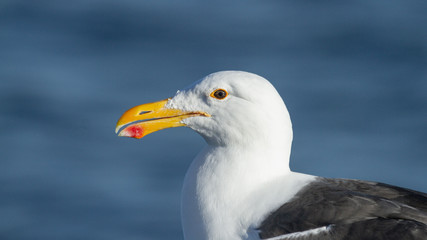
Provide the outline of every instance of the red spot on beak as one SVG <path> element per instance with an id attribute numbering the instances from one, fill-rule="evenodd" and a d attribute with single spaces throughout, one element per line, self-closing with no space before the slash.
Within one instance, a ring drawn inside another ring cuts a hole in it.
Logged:
<path id="1" fill-rule="evenodd" d="M 131 137 L 140 139 L 141 138 L 143 137 L 144 133 L 143 128 L 141 126 L 137 125 L 132 125 L 134 126 L 130 126 L 123 130 L 123 136 Z"/>

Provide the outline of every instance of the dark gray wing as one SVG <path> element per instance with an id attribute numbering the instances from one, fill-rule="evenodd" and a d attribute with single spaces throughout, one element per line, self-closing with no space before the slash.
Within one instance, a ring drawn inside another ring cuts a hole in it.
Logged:
<path id="1" fill-rule="evenodd" d="M 344 239 L 348 240 L 371 239 L 405 240 L 410 239 L 427 240 L 427 194 L 407 189 L 379 183 L 356 180 L 317 178 L 317 180 L 309 184 L 297 193 L 294 198 L 269 215 L 258 228 L 261 239 L 267 239 L 283 235 L 286 240 L 286 233 L 294 239 Z M 326 227 L 324 231 L 319 231 L 314 234 L 292 234 L 317 228 Z"/>

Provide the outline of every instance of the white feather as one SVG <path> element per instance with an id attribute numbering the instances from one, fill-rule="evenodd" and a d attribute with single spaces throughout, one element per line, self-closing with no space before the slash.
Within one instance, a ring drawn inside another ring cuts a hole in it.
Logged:
<path id="1" fill-rule="evenodd" d="M 255 229 L 267 215 L 294 196 L 301 188 L 314 179 L 313 176 L 290 172 L 289 161 L 292 138 L 292 126 L 286 106 L 278 93 L 268 81 L 261 77 L 250 73 L 234 71 L 213 73 L 176 94 L 168 103 L 167 107 L 190 111 L 204 111 L 212 116 L 187 118 L 182 122 L 202 135 L 208 144 L 198 155 L 190 166 L 184 181 L 182 204 L 182 218 L 185 240 L 212 240 L 225 239 L 229 240 L 252 239 L 259 239 Z M 224 99 L 220 100 L 210 96 L 211 92 L 219 88 L 224 89 L 230 94 Z"/>
<path id="2" fill-rule="evenodd" d="M 266 240 L 285 240 L 300 239 L 303 237 L 312 237 L 321 233 L 327 232 L 331 229 L 330 228 L 326 226 L 322 226 L 324 227 L 321 227 L 304 231 L 298 232 L 282 235 L 276 237 L 265 239 Z"/>

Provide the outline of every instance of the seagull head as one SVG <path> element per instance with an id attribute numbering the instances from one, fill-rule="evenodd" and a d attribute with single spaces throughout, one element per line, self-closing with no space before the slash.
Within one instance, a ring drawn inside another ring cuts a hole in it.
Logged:
<path id="1" fill-rule="evenodd" d="M 273 86 L 264 78 L 255 74 L 241 71 L 221 71 L 209 75 L 183 89 L 178 91 L 174 97 L 151 103 L 139 105 L 130 109 L 123 114 L 116 125 L 116 133 L 121 136 L 141 138 L 153 132 L 167 128 L 185 126 L 197 131 L 211 145 L 246 145 L 256 142 L 276 142 L 281 139 L 290 142 L 292 138 L 292 128 L 288 112 L 282 99 Z"/>

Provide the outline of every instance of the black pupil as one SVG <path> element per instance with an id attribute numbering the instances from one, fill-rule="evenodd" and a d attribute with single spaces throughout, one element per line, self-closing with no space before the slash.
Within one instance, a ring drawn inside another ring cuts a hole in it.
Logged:
<path id="1" fill-rule="evenodd" d="M 217 90 L 214 94 L 215 97 L 221 99 L 226 97 L 226 92 L 223 90 Z"/>

